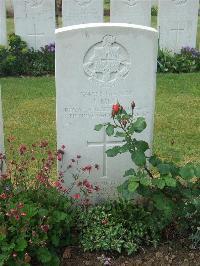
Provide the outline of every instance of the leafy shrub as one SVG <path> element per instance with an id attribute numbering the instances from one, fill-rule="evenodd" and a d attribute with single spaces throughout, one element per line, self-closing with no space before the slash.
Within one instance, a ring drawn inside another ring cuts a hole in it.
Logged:
<path id="1" fill-rule="evenodd" d="M 153 211 L 149 211 L 138 205 L 135 205 L 129 201 L 120 201 L 118 202 L 108 203 L 101 206 L 90 207 L 80 214 L 79 221 L 79 227 L 81 232 L 80 239 L 81 243 L 85 251 L 103 250 L 104 251 L 115 251 L 119 252 L 126 251 L 129 255 L 137 251 L 139 247 L 152 244 L 156 246 L 160 237 L 162 229 L 166 225 L 162 217 L 157 217 L 153 215 Z"/>
<path id="2" fill-rule="evenodd" d="M 158 57 L 158 72 L 165 73 L 169 73 L 167 72 L 174 73 L 182 73 L 180 72 L 187 73 L 199 71 L 200 71 L 200 52 L 193 48 L 185 47 L 181 49 L 181 53 L 174 54 L 166 50 L 159 50 Z"/>
<path id="3" fill-rule="evenodd" d="M 37 51 L 28 48 L 27 44 L 17 35 L 11 34 L 9 37 L 9 44 L 8 48 L 0 46 L 0 76 L 9 76 L 28 75 L 37 76 L 49 74 L 53 74 L 55 67 L 55 45 L 51 44 L 44 47 Z"/>
<path id="4" fill-rule="evenodd" d="M 57 153 L 54 153 L 49 150 L 47 141 L 43 141 L 38 144 L 34 144 L 30 148 L 21 144 L 18 150 L 14 150 L 13 139 L 9 138 L 10 148 L 10 154 L 11 160 L 7 162 L 7 170 L 6 174 L 2 174 L 0 178 L 0 265 L 28 265 L 35 263 L 45 265 L 59 265 L 59 256 L 60 248 L 71 243 L 72 239 L 72 228 L 74 225 L 74 216 L 75 214 L 71 199 L 64 196 L 65 192 L 64 188 L 59 186 L 59 192 L 56 186 L 53 186 L 53 166 L 56 162 Z"/>
<path id="5" fill-rule="evenodd" d="M 55 68 L 55 44 L 51 44 L 47 45 L 36 51 L 32 49 L 29 49 L 27 45 L 19 36 L 12 34 L 9 38 L 9 44 L 8 48 L 0 46 L 0 76 L 17 76 L 21 75 L 38 76 L 50 74 L 54 74 Z M 200 71 L 200 52 L 193 48 L 184 47 L 179 54 L 175 54 L 165 51 L 160 50 L 158 56 L 158 72 L 165 73 L 180 73 L 182 72 L 187 73 L 191 72 Z"/>
<path id="6" fill-rule="evenodd" d="M 133 136 L 144 131 L 147 125 L 143 117 L 134 117 L 135 102 L 132 102 L 131 107 L 132 111 L 130 114 L 118 103 L 114 105 L 112 111 L 113 123 L 109 123 L 96 125 L 95 130 L 100 131 L 103 127 L 108 136 L 120 137 L 125 144 L 121 146 L 116 146 L 106 151 L 108 157 L 114 157 L 120 154 L 128 152 L 130 155 L 133 162 L 133 168 L 126 171 L 124 175 L 127 179 L 118 189 L 122 196 L 128 199 L 135 198 L 135 194 L 139 195 L 144 201 L 149 208 L 155 208 L 160 215 L 165 217 L 165 221 L 176 229 L 176 231 L 181 231 L 196 232 L 196 230 L 199 225 L 199 215 L 200 197 L 199 193 L 200 189 L 200 165 L 196 165 L 189 163 L 183 166 L 179 166 L 173 163 L 162 160 L 155 155 L 150 156 L 146 155 L 150 145 L 144 141 L 138 140 Z"/>

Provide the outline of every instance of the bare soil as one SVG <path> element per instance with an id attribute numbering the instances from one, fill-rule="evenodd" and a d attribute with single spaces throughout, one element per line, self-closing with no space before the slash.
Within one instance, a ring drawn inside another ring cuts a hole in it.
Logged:
<path id="1" fill-rule="evenodd" d="M 133 256 L 119 255 L 111 253 L 94 253 L 84 252 L 76 247 L 72 247 L 65 249 L 63 255 L 63 259 L 62 266 L 100 266 L 104 265 L 111 266 L 172 266 L 200 266 L 200 249 L 190 249 L 189 244 L 182 240 L 180 240 L 175 243 L 169 243 L 160 245 L 157 249 L 153 248 L 153 247 L 142 250 L 137 254 Z"/>

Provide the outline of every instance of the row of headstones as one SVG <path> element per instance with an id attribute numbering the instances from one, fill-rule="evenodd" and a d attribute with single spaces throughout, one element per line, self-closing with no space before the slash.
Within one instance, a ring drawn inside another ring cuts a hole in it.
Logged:
<path id="1" fill-rule="evenodd" d="M 158 25 L 159 33 L 159 42 L 161 49 L 166 48 L 175 52 L 179 52 L 182 47 L 185 46 L 196 47 L 196 41 L 198 17 L 199 0 L 160 0 L 159 5 Z M 37 49 L 50 43 L 54 42 L 55 18 L 55 0 L 14 0 L 14 9 L 15 33 L 20 36 L 28 43 L 30 47 Z M 63 0 L 63 26 L 76 25 L 84 23 L 98 23 L 103 22 L 103 12 L 104 8 L 103 4 L 104 0 Z M 151 0 L 111 0 L 110 17 L 110 22 L 127 23 L 149 26 L 151 25 Z M 0 0 L 0 44 L 6 44 L 5 4 L 5 0 Z"/>

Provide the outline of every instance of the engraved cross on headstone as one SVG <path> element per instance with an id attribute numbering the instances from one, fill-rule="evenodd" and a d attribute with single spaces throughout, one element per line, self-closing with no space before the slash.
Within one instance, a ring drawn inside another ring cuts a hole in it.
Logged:
<path id="1" fill-rule="evenodd" d="M 103 177 L 106 177 L 107 175 L 107 156 L 106 154 L 107 146 L 111 146 L 122 145 L 123 141 L 108 141 L 106 137 L 106 132 L 104 131 L 103 137 L 103 141 L 91 142 L 87 141 L 88 148 L 89 147 L 103 147 Z"/>
<path id="2" fill-rule="evenodd" d="M 171 31 L 174 32 L 175 32 L 176 36 L 176 46 L 177 46 L 179 42 L 180 32 L 181 34 L 184 30 L 184 28 L 181 28 L 179 22 L 177 26 L 177 27 L 172 28 Z"/>
<path id="3" fill-rule="evenodd" d="M 34 33 L 32 34 L 28 34 L 28 36 L 33 37 L 34 37 L 34 48 L 37 49 L 37 41 L 38 37 L 44 36 L 44 33 L 38 33 L 36 29 L 36 24 L 34 24 Z"/>

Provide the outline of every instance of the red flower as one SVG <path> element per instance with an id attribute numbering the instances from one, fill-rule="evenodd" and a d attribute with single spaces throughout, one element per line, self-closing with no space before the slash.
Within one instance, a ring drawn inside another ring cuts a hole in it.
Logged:
<path id="1" fill-rule="evenodd" d="M 106 219 L 104 219 L 100 222 L 104 225 L 106 225 L 108 222 L 108 220 Z"/>
<path id="2" fill-rule="evenodd" d="M 92 166 L 90 165 L 88 165 L 82 168 L 83 171 L 88 171 L 90 173 L 92 169 Z"/>
<path id="3" fill-rule="evenodd" d="M 6 193 L 2 193 L 1 195 L 0 193 L 0 199 L 6 199 L 7 197 Z"/>
<path id="4" fill-rule="evenodd" d="M 19 152 L 21 156 L 22 155 L 26 152 L 27 148 L 26 145 L 22 144 L 19 148 Z"/>
<path id="5" fill-rule="evenodd" d="M 15 215 L 15 219 L 18 220 L 20 219 L 19 215 Z"/>
<path id="6" fill-rule="evenodd" d="M 81 195 L 78 193 L 71 196 L 73 197 L 71 198 L 76 199 L 80 199 Z"/>
<path id="7" fill-rule="evenodd" d="M 121 109 L 122 107 L 117 103 L 118 104 L 114 104 L 112 107 L 112 114 L 113 116 L 117 114 Z"/>
<path id="8" fill-rule="evenodd" d="M 62 161 L 62 156 L 59 152 L 57 155 L 57 157 L 58 161 Z"/>
<path id="9" fill-rule="evenodd" d="M 40 148 L 44 148 L 48 146 L 48 141 L 44 140 L 40 142 L 39 146 Z"/>
<path id="10" fill-rule="evenodd" d="M 24 208 L 24 204 L 20 202 L 17 206 L 19 209 Z"/>
<path id="11" fill-rule="evenodd" d="M 67 147 L 64 145 L 62 145 L 61 148 L 64 149 Z"/>
<path id="12" fill-rule="evenodd" d="M 59 181 L 57 181 L 53 184 L 57 187 L 59 187 L 61 185 Z"/>
<path id="13" fill-rule="evenodd" d="M 49 225 L 41 225 L 42 232 L 43 230 L 46 234 L 49 230 Z"/>

